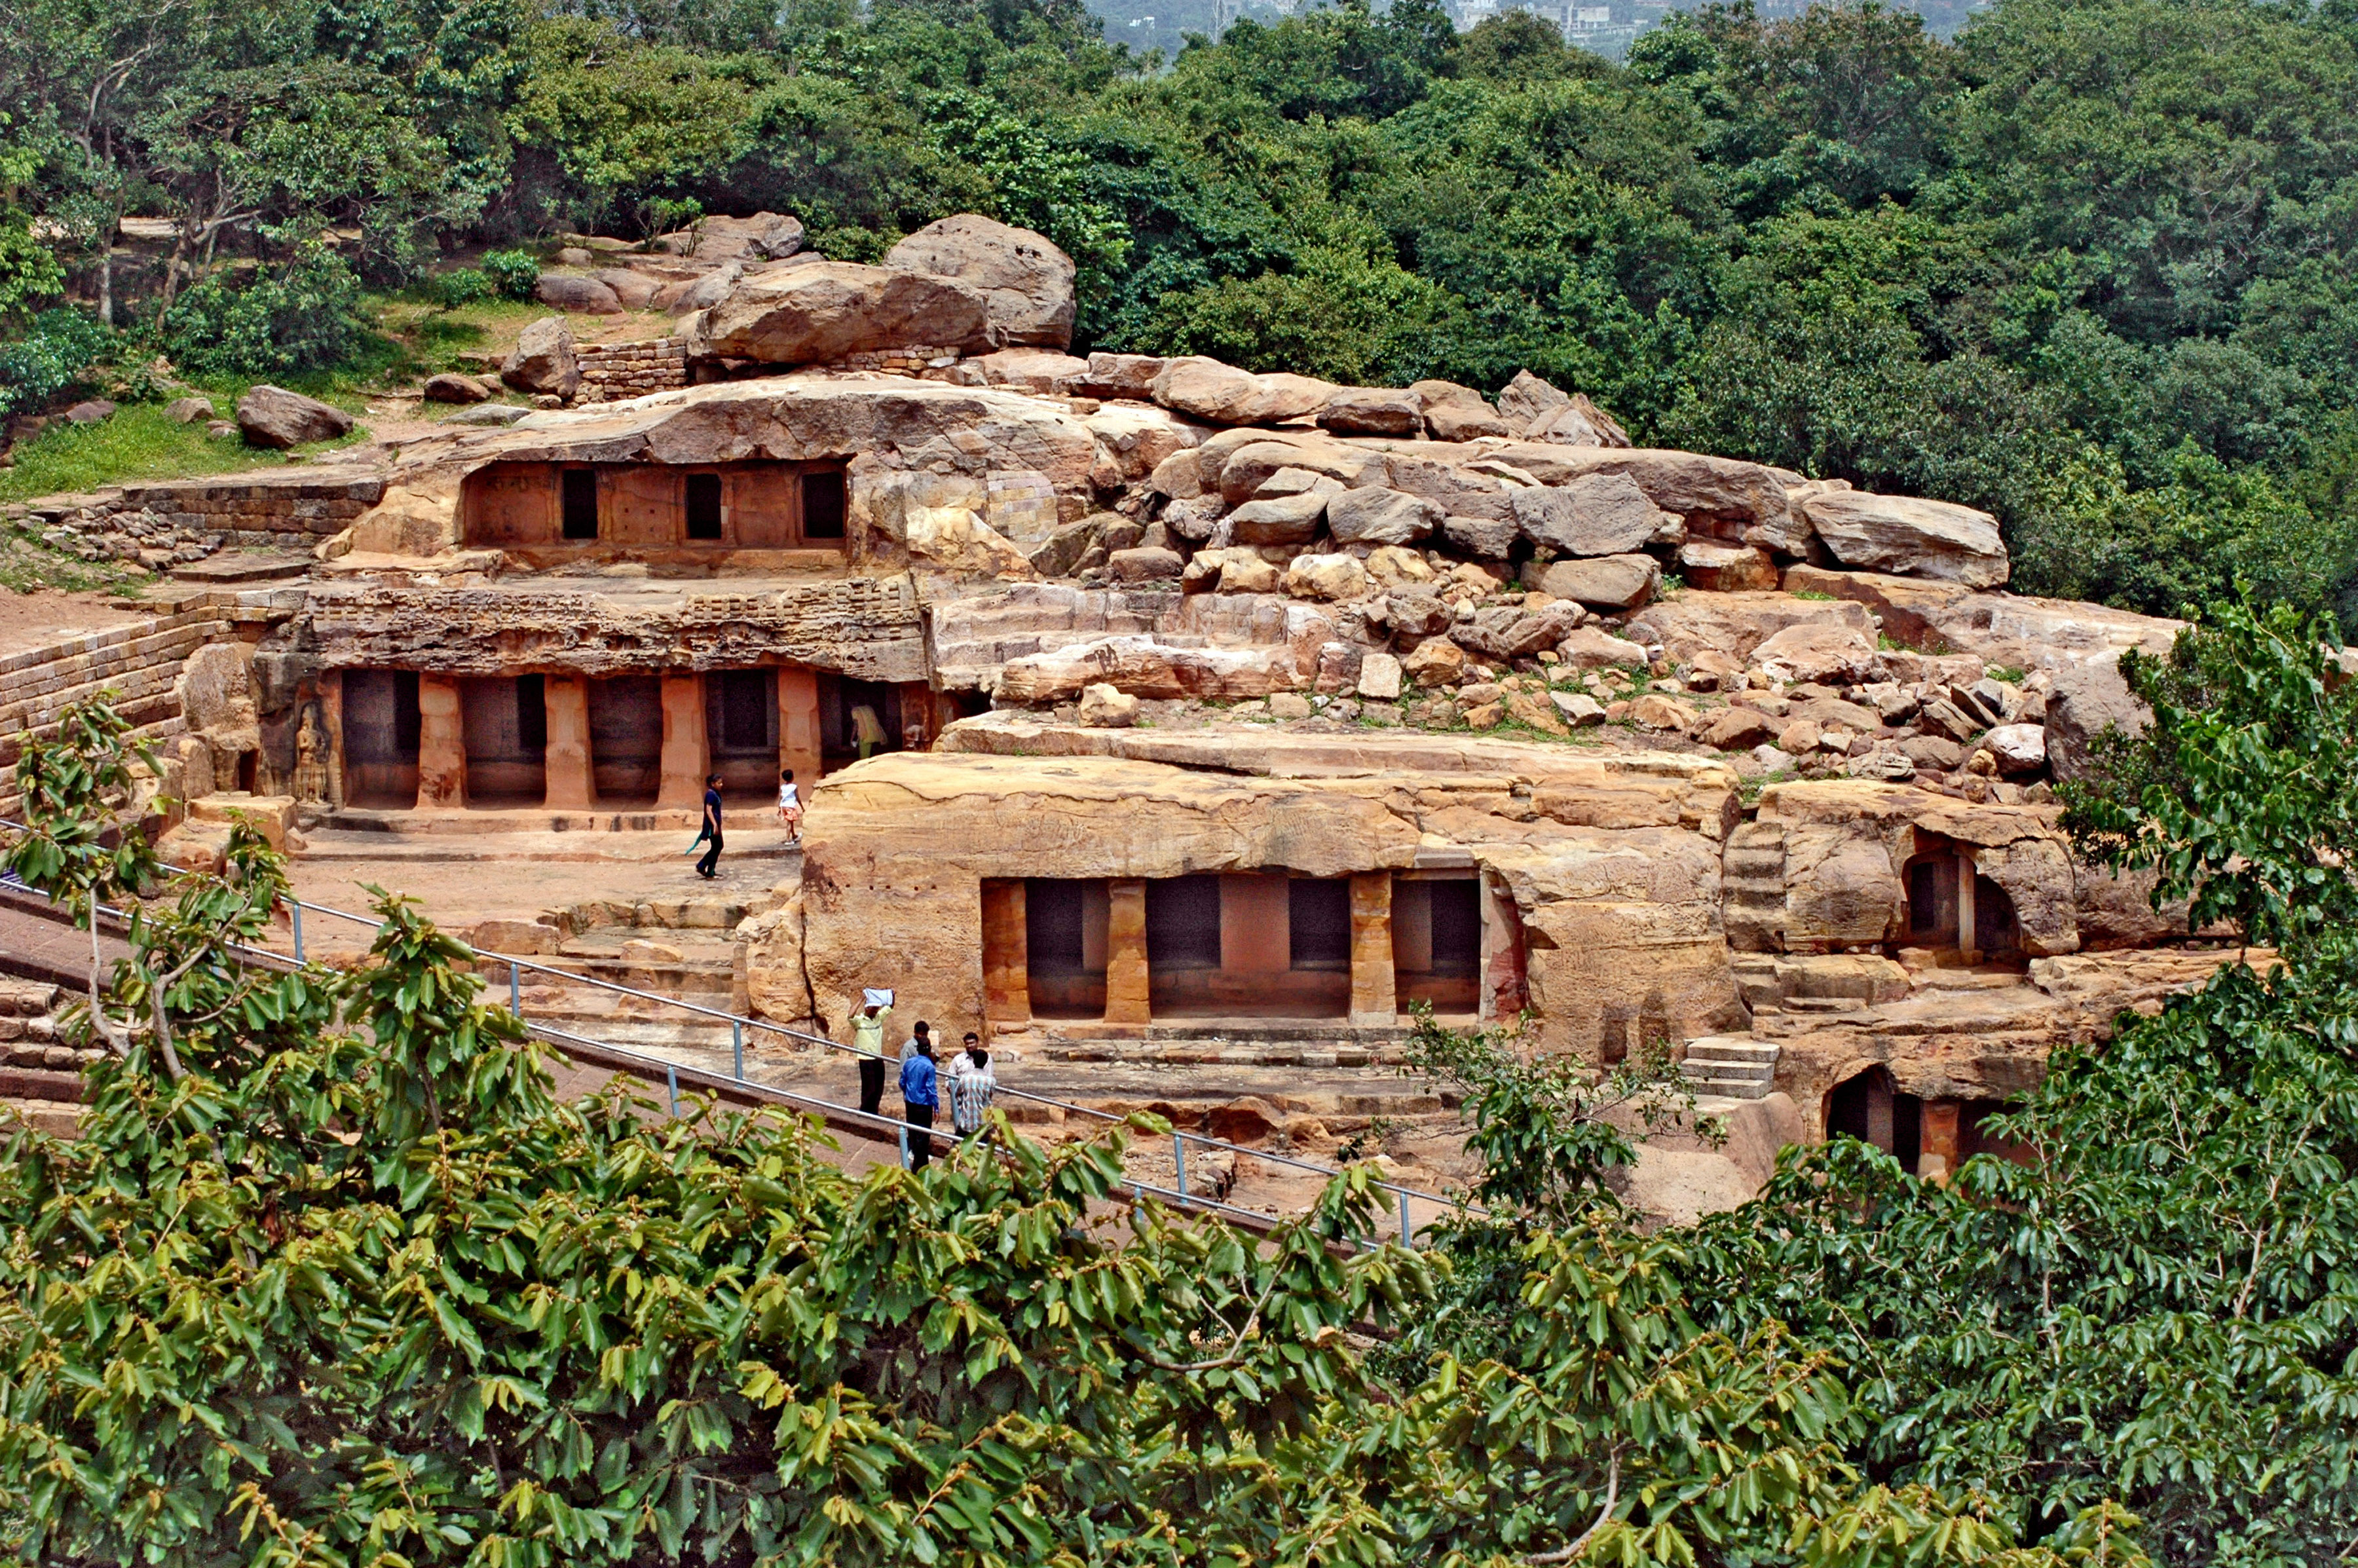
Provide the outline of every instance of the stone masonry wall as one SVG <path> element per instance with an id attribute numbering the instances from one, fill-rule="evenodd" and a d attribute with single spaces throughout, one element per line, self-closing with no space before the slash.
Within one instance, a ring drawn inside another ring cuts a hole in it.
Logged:
<path id="1" fill-rule="evenodd" d="M 684 387 L 688 384 L 687 341 L 675 336 L 659 339 L 605 344 L 582 344 L 575 350 L 581 381 L 576 401 L 585 403 L 621 401 L 653 392 Z"/>
<path id="2" fill-rule="evenodd" d="M 8 514 L 48 545 L 90 560 L 114 557 L 158 570 L 205 557 L 222 547 L 277 547 L 308 549 L 320 539 L 338 534 L 382 498 L 384 483 L 372 475 L 315 470 L 109 487 L 96 492 L 49 496 L 10 509 Z"/>

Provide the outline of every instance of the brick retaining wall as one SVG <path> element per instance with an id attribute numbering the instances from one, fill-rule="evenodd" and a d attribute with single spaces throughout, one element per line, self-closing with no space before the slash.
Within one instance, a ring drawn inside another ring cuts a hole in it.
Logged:
<path id="1" fill-rule="evenodd" d="M 45 646 L 0 656 L 0 811 L 14 813 L 20 802 L 14 790 L 13 770 L 27 728 L 38 737 L 53 732 L 58 716 L 66 706 L 110 687 L 119 693 L 116 710 L 133 723 L 140 739 L 161 742 L 180 734 L 184 723 L 174 687 L 182 666 L 196 648 L 231 634 L 231 618 L 221 606 L 209 601 L 178 612 L 73 637 Z"/>

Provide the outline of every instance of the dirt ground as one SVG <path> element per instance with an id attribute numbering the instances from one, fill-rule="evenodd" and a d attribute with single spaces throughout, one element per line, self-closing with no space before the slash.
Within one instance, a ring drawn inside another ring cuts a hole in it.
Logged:
<path id="1" fill-rule="evenodd" d="M 716 877 L 708 882 L 696 875 L 687 849 L 694 832 L 684 828 L 676 832 L 416 836 L 347 833 L 312 835 L 310 850 L 295 858 L 290 869 L 297 895 L 306 901 L 357 914 L 368 911 L 371 883 L 416 897 L 437 923 L 460 932 L 485 919 L 533 920 L 543 910 L 600 899 L 629 903 L 653 898 L 714 897 L 754 903 L 794 876 L 797 861 L 786 855 L 784 831 L 730 829 Z"/>
<path id="2" fill-rule="evenodd" d="M 95 591 L 70 592 L 48 590 L 21 594 L 0 589 L 0 654 L 18 652 L 52 643 L 75 634 L 99 631 L 166 613 L 165 606 Z"/>

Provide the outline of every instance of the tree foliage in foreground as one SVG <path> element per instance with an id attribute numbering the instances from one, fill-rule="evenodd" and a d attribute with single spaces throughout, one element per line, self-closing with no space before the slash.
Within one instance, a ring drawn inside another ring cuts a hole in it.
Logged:
<path id="1" fill-rule="evenodd" d="M 162 884 L 138 838 L 101 831 L 136 778 L 119 719 L 87 708 L 18 765 L 33 827 L 8 850 L 9 867 L 72 903 L 132 901 L 131 955 L 98 979 L 81 1028 L 101 1045 L 79 1139 L 16 1132 L 0 1174 L 0 1530 L 27 1560 L 273 1565 L 664 1562 L 1360 1563 L 1594 1560 L 1631 1565 L 1769 1561 L 1855 1568 L 2139 1560 L 2108 1512 L 2025 1551 L 1973 1496 L 1871 1484 L 1840 1456 L 1864 1427 L 1827 1356 L 1768 1324 L 1733 1336 L 1701 1326 L 1680 1281 L 1681 1245 L 1606 1223 L 1532 1228 L 1520 1243 L 1520 1287 L 1496 1355 L 1433 1350 L 1398 1379 L 1378 1375 L 1360 1338 L 1427 1309 L 1451 1270 L 1447 1257 L 1353 1245 L 1374 1218 L 1364 1170 L 1265 1239 L 1150 1209 L 1113 1218 L 1121 1136 L 1044 1150 L 1008 1130 L 917 1176 L 891 1167 L 848 1174 L 808 1121 L 702 1113 L 674 1122 L 617 1090 L 566 1103 L 514 1018 L 483 1003 L 458 946 L 390 896 L 369 958 L 348 973 L 241 967 L 227 946 L 263 935 L 284 887 L 282 865 L 256 837 L 235 835 L 227 880 Z"/>

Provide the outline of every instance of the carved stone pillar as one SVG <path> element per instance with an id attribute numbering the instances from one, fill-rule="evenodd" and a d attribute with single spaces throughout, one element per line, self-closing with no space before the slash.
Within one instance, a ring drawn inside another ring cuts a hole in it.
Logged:
<path id="1" fill-rule="evenodd" d="M 659 807 L 701 810 L 705 777 L 710 770 L 703 676 L 698 673 L 665 673 L 661 682 L 662 726 L 661 773 L 657 804 Z"/>
<path id="2" fill-rule="evenodd" d="M 986 1017 L 993 1023 L 1022 1024 L 1030 1022 L 1028 968 L 1027 891 L 1022 880 L 986 880 L 981 889 L 982 944 Z"/>
<path id="3" fill-rule="evenodd" d="M 1977 964 L 1980 957 L 1977 942 L 1975 896 L 1976 869 L 1972 854 L 1960 849 L 1957 857 L 1958 906 L 1958 943 L 1963 961 L 1967 964 Z"/>
<path id="4" fill-rule="evenodd" d="M 1391 926 L 1392 875 L 1388 871 L 1356 873 L 1350 878 L 1350 1018 L 1354 1024 L 1391 1025 L 1396 1018 L 1395 974 Z"/>
<path id="5" fill-rule="evenodd" d="M 806 667 L 784 666 L 776 672 L 779 709 L 780 767 L 795 772 L 800 799 L 807 808 L 822 771 L 822 736 L 817 672 Z"/>
<path id="6" fill-rule="evenodd" d="M 456 677 L 422 673 L 417 683 L 420 723 L 417 806 L 421 809 L 460 809 L 467 805 L 465 745 L 460 692 Z"/>
<path id="7" fill-rule="evenodd" d="M 1921 1106 L 1918 1175 L 1930 1182 L 1945 1183 L 1963 1162 L 1961 1124 L 1962 1101 L 1952 1098 L 1926 1099 Z"/>
<path id="8" fill-rule="evenodd" d="M 1105 1022 L 1142 1025 L 1150 1022 L 1150 978 L 1146 926 L 1146 882 L 1141 879 L 1113 879 L 1108 885 L 1109 909 Z"/>
<path id="9" fill-rule="evenodd" d="M 547 676 L 543 682 L 546 735 L 545 750 L 546 807 L 554 810 L 590 810 L 597 806 L 589 713 L 588 680 L 577 676 Z"/>

